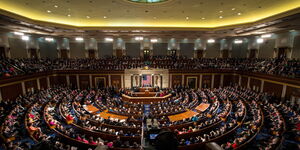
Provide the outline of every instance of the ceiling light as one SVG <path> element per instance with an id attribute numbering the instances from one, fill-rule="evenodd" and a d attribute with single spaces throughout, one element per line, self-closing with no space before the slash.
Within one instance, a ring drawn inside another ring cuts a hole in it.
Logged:
<path id="1" fill-rule="evenodd" d="M 273 35 L 269 34 L 265 34 L 260 37 L 262 38 L 269 38 Z"/>
<path id="2" fill-rule="evenodd" d="M 143 37 L 135 37 L 135 40 L 139 41 L 143 40 Z"/>
<path id="3" fill-rule="evenodd" d="M 106 16 L 102 17 L 105 19 L 108 17 Z"/>
<path id="4" fill-rule="evenodd" d="M 264 41 L 264 39 L 260 38 L 255 41 L 258 43 L 263 43 Z"/>
<path id="5" fill-rule="evenodd" d="M 137 3 L 158 3 L 168 1 L 166 0 L 129 0 L 129 1 Z"/>
<path id="6" fill-rule="evenodd" d="M 201 18 L 203 20 L 206 18 L 203 18 L 205 17 Z"/>
<path id="7" fill-rule="evenodd" d="M 27 36 L 23 35 L 21 38 L 22 40 L 27 41 L 29 40 L 29 36 Z"/>
<path id="8" fill-rule="evenodd" d="M 224 11 L 221 11 L 223 10 L 219 11 L 221 13 Z"/>
<path id="9" fill-rule="evenodd" d="M 261 31 L 252 32 L 255 34 L 262 34 L 267 33 L 262 31 Z"/>
<path id="10" fill-rule="evenodd" d="M 45 41 L 49 42 L 53 42 L 54 40 L 54 39 L 50 37 L 46 37 L 45 40 Z"/>
<path id="11" fill-rule="evenodd" d="M 49 10 L 46 11 L 49 13 L 51 13 L 51 11 Z"/>
<path id="12" fill-rule="evenodd" d="M 234 40 L 235 45 L 236 44 L 240 44 L 244 42 L 241 40 Z"/>
<path id="13" fill-rule="evenodd" d="M 210 39 L 206 41 L 209 43 L 215 43 L 215 40 L 214 39 Z"/>
<path id="14" fill-rule="evenodd" d="M 186 20 L 190 19 L 188 18 L 190 17 L 186 17 Z"/>
<path id="15" fill-rule="evenodd" d="M 78 41 L 82 41 L 85 40 L 81 37 L 76 37 L 75 40 Z"/>
<path id="16" fill-rule="evenodd" d="M 151 39 L 151 41 L 150 39 L 151 43 L 155 43 L 159 41 L 156 39 Z"/>
<path id="17" fill-rule="evenodd" d="M 20 35 L 21 36 L 25 34 L 21 32 L 20 32 L 14 32 L 15 35 Z"/>
<path id="18" fill-rule="evenodd" d="M 224 16 L 219 16 L 220 19 L 224 18 L 222 17 Z"/>
<path id="19" fill-rule="evenodd" d="M 71 17 L 71 15 L 69 14 L 66 16 Z"/>
<path id="20" fill-rule="evenodd" d="M 105 38 L 105 41 L 109 42 L 113 42 L 115 40 L 112 38 Z"/>
<path id="21" fill-rule="evenodd" d="M 234 8 L 230 9 L 234 11 L 236 9 Z"/>
<path id="22" fill-rule="evenodd" d="M 241 13 L 236 14 L 239 15 L 241 15 Z"/>
<path id="23" fill-rule="evenodd" d="M 90 16 L 86 16 L 87 19 L 90 19 Z"/>
<path id="24" fill-rule="evenodd" d="M 157 19 L 157 17 L 153 17 L 153 19 Z"/>
<path id="25" fill-rule="evenodd" d="M 56 8 L 58 8 L 58 6 L 56 5 L 53 6 Z"/>

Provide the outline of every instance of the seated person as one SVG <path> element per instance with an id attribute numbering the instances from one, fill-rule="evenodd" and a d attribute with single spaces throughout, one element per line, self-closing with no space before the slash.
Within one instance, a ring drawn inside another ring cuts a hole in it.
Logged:
<path id="1" fill-rule="evenodd" d="M 28 126 L 29 131 L 32 135 L 33 133 L 38 131 L 41 132 L 41 129 L 37 127 L 34 127 L 32 123 L 29 123 Z"/>

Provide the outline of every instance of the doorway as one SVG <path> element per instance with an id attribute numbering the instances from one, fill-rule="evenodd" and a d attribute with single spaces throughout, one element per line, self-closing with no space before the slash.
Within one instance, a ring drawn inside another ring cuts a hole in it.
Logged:
<path id="1" fill-rule="evenodd" d="M 0 58 L 3 58 L 1 59 L 6 58 L 5 47 L 0 47 Z"/>

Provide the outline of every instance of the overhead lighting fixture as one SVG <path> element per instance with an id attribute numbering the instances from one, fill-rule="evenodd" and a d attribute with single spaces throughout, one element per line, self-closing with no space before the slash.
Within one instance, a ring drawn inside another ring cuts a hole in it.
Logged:
<path id="1" fill-rule="evenodd" d="M 186 20 L 190 19 L 188 18 L 190 17 L 186 17 Z"/>
<path id="2" fill-rule="evenodd" d="M 69 14 L 66 16 L 71 17 L 71 15 Z"/>
<path id="3" fill-rule="evenodd" d="M 240 44 L 244 42 L 241 40 L 234 40 L 235 45 L 236 44 Z"/>
<path id="4" fill-rule="evenodd" d="M 236 9 L 234 8 L 230 9 L 234 11 Z"/>
<path id="5" fill-rule="evenodd" d="M 260 38 L 255 41 L 258 43 L 263 43 L 264 41 L 264 39 Z"/>
<path id="6" fill-rule="evenodd" d="M 54 5 L 55 8 L 58 8 L 58 5 Z"/>
<path id="7" fill-rule="evenodd" d="M 108 16 L 103 16 L 104 19 L 108 18 L 106 17 Z"/>
<path id="8" fill-rule="evenodd" d="M 46 37 L 45 40 L 45 41 L 49 42 L 53 42 L 54 40 L 54 39 L 50 37 Z"/>
<path id="9" fill-rule="evenodd" d="M 142 3 L 146 4 L 149 3 L 147 4 L 155 3 L 159 3 L 169 1 L 167 0 L 127 0 L 129 1 L 137 3 Z"/>
<path id="10" fill-rule="evenodd" d="M 224 12 L 222 11 L 222 10 L 218 12 L 220 13 Z"/>
<path id="11" fill-rule="evenodd" d="M 262 34 L 267 33 L 262 31 L 261 31 L 252 32 L 255 34 Z"/>
<path id="12" fill-rule="evenodd" d="M 207 43 L 215 43 L 215 40 L 214 39 L 211 39 L 207 40 Z"/>
<path id="13" fill-rule="evenodd" d="M 49 13 L 51 13 L 51 11 L 49 10 L 46 11 Z"/>
<path id="14" fill-rule="evenodd" d="M 151 43 L 155 43 L 159 41 L 156 39 L 151 39 L 151 41 L 150 39 Z"/>
<path id="15" fill-rule="evenodd" d="M 23 36 L 25 34 L 21 32 L 14 32 L 15 35 L 18 35 Z"/>
<path id="16" fill-rule="evenodd" d="M 203 18 L 205 17 L 201 18 L 203 20 L 206 18 Z"/>
<path id="17" fill-rule="evenodd" d="M 265 34 L 260 36 L 262 37 L 260 38 L 269 38 L 273 35 L 271 34 Z"/>
<path id="18" fill-rule="evenodd" d="M 236 14 L 239 15 L 241 15 L 241 13 Z"/>
<path id="19" fill-rule="evenodd" d="M 87 19 L 90 19 L 90 16 L 86 16 Z"/>
<path id="20" fill-rule="evenodd" d="M 135 40 L 139 41 L 143 40 L 143 37 L 135 37 Z"/>
<path id="21" fill-rule="evenodd" d="M 220 19 L 224 18 L 222 17 L 224 16 L 219 16 Z"/>
<path id="22" fill-rule="evenodd" d="M 113 42 L 115 40 L 112 38 L 105 38 L 105 41 L 109 42 Z"/>
<path id="23" fill-rule="evenodd" d="M 21 38 L 22 40 L 27 41 L 29 40 L 29 36 L 27 36 L 23 35 Z"/>
<path id="24" fill-rule="evenodd" d="M 78 41 L 82 41 L 85 40 L 81 37 L 76 37 L 75 40 Z"/>

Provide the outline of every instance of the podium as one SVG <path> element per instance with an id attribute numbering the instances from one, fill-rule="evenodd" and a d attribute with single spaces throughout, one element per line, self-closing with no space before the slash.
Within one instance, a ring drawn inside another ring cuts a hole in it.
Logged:
<path id="1" fill-rule="evenodd" d="M 145 91 L 145 96 L 149 96 L 150 93 L 148 89 L 146 90 Z"/>

